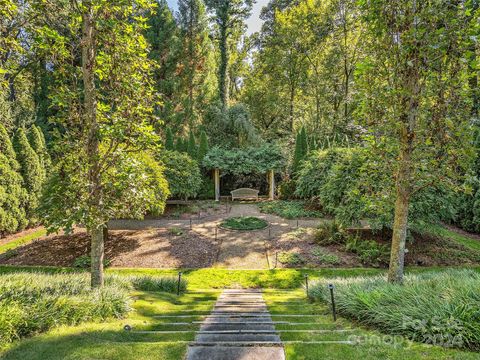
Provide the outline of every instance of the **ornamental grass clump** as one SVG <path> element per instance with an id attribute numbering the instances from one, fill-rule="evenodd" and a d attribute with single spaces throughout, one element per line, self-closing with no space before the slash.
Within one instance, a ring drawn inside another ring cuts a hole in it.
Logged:
<path id="1" fill-rule="evenodd" d="M 109 275 L 105 277 L 105 287 L 91 291 L 89 274 L 55 274 L 51 275 L 39 273 L 13 273 L 0 276 L 0 348 L 17 339 L 43 332 L 60 325 L 75 325 L 85 322 L 103 321 L 115 318 L 122 318 L 130 311 L 131 295 L 132 290 L 177 292 L 178 281 L 174 278 L 167 278 L 143 276 L 127 276 Z M 186 290 L 187 283 L 183 280 L 180 284 L 180 291 Z"/>
<path id="2" fill-rule="evenodd" d="M 387 283 L 385 276 L 334 279 L 317 281 L 310 286 L 309 296 L 314 299 L 330 303 L 330 292 L 327 287 L 328 283 L 335 283 L 335 300 L 338 313 L 368 326 L 374 327 L 387 334 L 400 335 L 412 340 L 441 346 L 463 348 L 477 351 L 480 350 L 480 274 L 470 270 L 451 270 L 440 273 L 435 272 L 418 275 L 407 275 L 403 285 Z"/>

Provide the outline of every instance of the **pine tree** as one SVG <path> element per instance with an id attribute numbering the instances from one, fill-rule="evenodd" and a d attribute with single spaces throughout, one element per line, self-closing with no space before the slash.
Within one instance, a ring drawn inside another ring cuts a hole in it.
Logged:
<path id="1" fill-rule="evenodd" d="M 208 139 L 206 134 L 204 130 L 203 132 L 202 130 L 200 138 L 200 142 L 198 151 L 197 156 L 197 160 L 199 164 L 200 165 L 201 165 L 203 160 L 207 153 L 208 153 L 209 149 Z"/>
<path id="2" fill-rule="evenodd" d="M 7 131 L 5 127 L 1 124 L 0 125 L 0 153 L 2 153 L 8 160 L 10 165 L 12 169 L 16 171 L 19 170 L 19 165 L 16 159 L 16 155 L 14 149 Z"/>
<path id="3" fill-rule="evenodd" d="M 165 149 L 171 151 L 175 150 L 174 137 L 173 133 L 170 127 L 168 127 L 166 133 Z"/>
<path id="4" fill-rule="evenodd" d="M 179 152 L 183 152 L 183 139 L 182 137 L 178 137 L 176 142 L 175 145 L 175 150 Z"/>
<path id="5" fill-rule="evenodd" d="M 198 148 L 197 150 L 196 140 L 194 135 L 192 131 L 190 131 L 189 136 L 189 138 L 187 144 L 187 152 L 193 160 L 197 158 L 197 154 Z"/>
<path id="6" fill-rule="evenodd" d="M 39 158 L 29 143 L 24 129 L 20 128 L 17 132 L 14 141 L 14 147 L 17 159 L 20 165 L 20 173 L 23 179 L 24 184 L 28 194 L 27 215 L 31 217 L 38 204 L 38 200 L 44 180 L 45 180 L 44 173 L 41 166 Z"/>
<path id="7" fill-rule="evenodd" d="M 0 214 L 0 234 L 9 233 L 25 228 L 28 222 L 26 216 L 24 207 L 27 197 L 26 190 L 22 187 L 23 181 L 21 176 L 18 171 L 20 167 L 17 161 L 13 147 L 7 132 L 4 126 L 0 123 Z"/>
<path id="8" fill-rule="evenodd" d="M 45 178 L 51 166 L 51 159 L 46 147 L 45 138 L 42 131 L 40 127 L 33 125 L 29 130 L 29 142 L 32 148 L 35 152 L 39 158 L 42 169 L 44 173 Z"/>

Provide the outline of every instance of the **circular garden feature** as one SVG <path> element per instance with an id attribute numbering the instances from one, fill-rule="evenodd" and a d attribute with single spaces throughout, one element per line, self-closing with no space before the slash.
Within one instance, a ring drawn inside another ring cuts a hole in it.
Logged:
<path id="1" fill-rule="evenodd" d="M 231 230 L 239 230 L 243 231 L 250 230 L 260 230 L 265 228 L 269 225 L 267 221 L 256 217 L 247 217 L 241 216 L 243 217 L 232 217 L 224 220 L 220 223 L 220 227 Z"/>

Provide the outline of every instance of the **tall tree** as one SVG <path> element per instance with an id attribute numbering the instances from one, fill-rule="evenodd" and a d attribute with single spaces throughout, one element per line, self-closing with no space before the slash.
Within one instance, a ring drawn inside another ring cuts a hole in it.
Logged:
<path id="1" fill-rule="evenodd" d="M 220 56 L 218 68 L 218 86 L 219 98 L 224 108 L 228 106 L 229 95 L 228 90 L 229 86 L 228 81 L 229 51 L 229 39 L 235 31 L 245 32 L 245 20 L 250 16 L 253 3 L 253 0 L 207 0 L 206 5 L 214 14 L 213 19 L 216 25 L 216 36 L 218 43 Z"/>
<path id="2" fill-rule="evenodd" d="M 175 149 L 174 140 L 174 136 L 172 131 L 170 127 L 167 127 L 165 145 L 165 149 L 168 150 L 173 150 Z"/>
<path id="3" fill-rule="evenodd" d="M 465 15 L 460 2 L 403 0 L 394 3 L 385 1 L 362 1 L 361 4 L 368 36 L 368 57 L 358 67 L 358 81 L 361 85 L 362 107 L 361 116 L 365 121 L 363 125 L 368 126 L 372 142 L 383 152 L 384 168 L 392 172 L 395 182 L 392 195 L 395 199 L 390 265 L 388 276 L 389 281 L 398 283 L 403 281 L 404 260 L 409 218 L 409 208 L 412 197 L 420 190 L 445 183 L 456 176 L 453 170 L 466 163 L 465 145 L 469 143 L 468 117 L 469 107 L 464 92 L 468 70 L 462 59 L 466 42 L 466 22 Z M 392 154 L 388 161 L 386 154 Z"/>
<path id="4" fill-rule="evenodd" d="M 85 0 L 81 2 L 73 2 L 70 15 L 69 31 L 76 34 L 81 28 L 81 36 L 74 39 L 74 45 L 65 42 L 67 38 L 50 29 L 55 40 L 50 50 L 55 60 L 57 89 L 53 100 L 59 108 L 58 115 L 53 119 L 66 129 L 56 141 L 55 148 L 62 152 L 62 156 L 46 189 L 42 202 L 46 223 L 50 230 L 71 230 L 74 224 L 83 223 L 91 236 L 91 287 L 103 286 L 104 229 L 111 217 L 122 216 L 140 217 L 147 207 L 155 203 L 161 207 L 166 191 L 162 190 L 161 169 L 157 173 L 145 170 L 155 166 L 147 156 L 141 154 L 159 142 L 151 126 L 158 121 L 154 115 L 153 105 L 158 102 L 150 82 L 153 64 L 147 57 L 148 46 L 143 34 L 147 25 L 145 15 L 156 3 L 148 0 L 129 0 L 113 1 Z M 81 85 L 75 80 L 79 77 L 83 80 Z M 160 198 L 152 202 L 151 196 Z M 76 49 L 81 49 L 81 55 Z"/>
<path id="5" fill-rule="evenodd" d="M 205 6 L 203 0 L 179 0 L 177 20 L 179 28 L 181 47 L 181 54 L 177 68 L 177 75 L 179 79 L 179 87 L 177 96 L 181 99 L 181 111 L 183 120 L 188 126 L 190 130 L 195 129 L 212 95 L 213 88 L 212 83 L 212 58 L 213 51 L 208 32 L 208 25 Z"/>
<path id="6" fill-rule="evenodd" d="M 200 136 L 200 140 L 198 152 L 197 161 L 200 166 L 201 166 L 203 160 L 209 150 L 208 138 L 206 133 L 204 132 L 206 131 L 202 131 Z"/>
<path id="7" fill-rule="evenodd" d="M 32 218 L 38 204 L 38 199 L 40 195 L 45 178 L 45 171 L 42 167 L 38 156 L 29 144 L 24 128 L 20 128 L 15 134 L 14 143 L 14 147 L 18 162 L 20 165 L 20 173 L 22 176 L 28 195 L 27 215 Z"/>

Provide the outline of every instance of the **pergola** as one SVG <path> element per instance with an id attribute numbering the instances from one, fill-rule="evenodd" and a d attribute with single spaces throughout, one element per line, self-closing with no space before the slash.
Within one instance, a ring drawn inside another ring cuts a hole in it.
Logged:
<path id="1" fill-rule="evenodd" d="M 272 201 L 275 196 L 275 172 L 284 168 L 285 164 L 285 158 L 277 146 L 270 144 L 265 144 L 259 147 L 253 147 L 242 149 L 225 149 L 218 147 L 212 148 L 205 157 L 203 162 L 203 166 L 213 170 L 214 174 L 215 194 L 215 200 L 220 201 L 220 174 L 223 172 L 235 175 L 256 173 L 257 174 L 266 174 L 269 186 L 268 197 Z"/>

